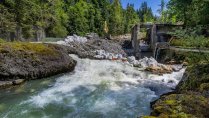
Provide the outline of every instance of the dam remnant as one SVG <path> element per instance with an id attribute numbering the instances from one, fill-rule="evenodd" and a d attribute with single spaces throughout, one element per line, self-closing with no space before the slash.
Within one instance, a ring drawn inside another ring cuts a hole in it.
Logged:
<path id="1" fill-rule="evenodd" d="M 168 24 L 170 23 L 156 24 L 147 23 L 145 24 L 136 24 L 132 29 L 131 36 L 132 46 L 134 50 L 134 54 L 136 58 L 141 58 L 141 54 L 142 50 L 140 46 L 140 37 L 142 29 L 144 29 L 146 32 L 146 36 L 147 40 L 146 41 L 148 48 L 146 51 L 150 51 L 153 52 L 153 55 L 156 59 L 157 57 L 157 53 L 159 49 L 166 49 L 170 47 L 170 43 L 171 35 L 168 33 L 170 32 L 176 27 L 182 27 L 182 25 Z"/>

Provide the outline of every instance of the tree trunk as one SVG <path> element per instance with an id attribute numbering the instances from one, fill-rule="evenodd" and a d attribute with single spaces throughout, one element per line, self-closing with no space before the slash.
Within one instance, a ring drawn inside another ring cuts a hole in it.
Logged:
<path id="1" fill-rule="evenodd" d="M 36 30 L 36 34 L 35 39 L 37 42 L 42 41 L 42 39 L 46 38 L 45 31 L 45 29 L 43 28 L 37 28 Z"/>
<path id="2" fill-rule="evenodd" d="M 14 41 L 15 39 L 15 33 L 14 32 L 10 32 L 10 41 Z"/>
<path id="3" fill-rule="evenodd" d="M 18 26 L 16 28 L 16 40 L 21 41 L 22 39 L 22 27 Z"/>

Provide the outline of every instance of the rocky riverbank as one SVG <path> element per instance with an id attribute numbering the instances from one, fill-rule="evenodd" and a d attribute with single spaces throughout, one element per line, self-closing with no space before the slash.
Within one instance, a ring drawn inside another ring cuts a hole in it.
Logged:
<path id="1" fill-rule="evenodd" d="M 197 54 L 191 53 L 181 53 L 178 55 L 175 54 L 178 52 L 174 53 L 172 52 L 173 55 L 176 63 L 178 61 L 184 62 L 182 61 L 186 60 L 190 63 L 182 79 L 176 88 L 176 90 L 171 93 L 170 93 L 163 95 L 157 100 L 150 104 L 153 110 L 151 114 L 151 116 L 145 116 L 142 118 L 208 118 L 209 116 L 209 112 L 208 114 L 209 108 L 209 64 L 207 63 L 203 63 L 205 62 L 205 58 L 200 59 L 201 56 L 197 56 Z M 201 63 L 191 63 L 193 62 L 192 58 L 199 59 Z"/>
<path id="2" fill-rule="evenodd" d="M 47 44 L 40 44 L 22 43 L 18 42 L 10 43 L 6 42 L 4 43 L 0 43 L 0 88 L 8 87 L 9 86 L 13 85 L 17 85 L 27 80 L 43 78 L 65 72 L 72 71 L 76 65 L 76 61 L 73 60 L 68 54 L 67 50 L 62 47 L 57 45 Z"/>

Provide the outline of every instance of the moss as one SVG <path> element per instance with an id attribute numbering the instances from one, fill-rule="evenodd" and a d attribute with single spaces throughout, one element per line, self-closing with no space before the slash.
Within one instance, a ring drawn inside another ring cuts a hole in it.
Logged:
<path id="1" fill-rule="evenodd" d="M 52 48 L 54 47 L 49 45 L 43 44 L 34 43 L 18 42 L 6 42 L 4 43 L 0 43 L 0 51 L 1 53 L 5 53 L 14 52 L 14 53 L 18 51 L 24 51 L 31 54 L 45 55 L 49 55 L 53 56 L 57 55 L 57 52 Z"/>
<path id="2" fill-rule="evenodd" d="M 144 118 L 196 118 L 196 117 L 189 114 L 182 113 L 174 114 L 162 114 L 164 113 L 160 114 L 160 115 L 156 117 L 155 116 L 151 116 L 141 117 Z"/>
<path id="3" fill-rule="evenodd" d="M 196 118 L 194 117 L 200 118 L 204 118 L 205 116 L 209 116 L 209 113 L 207 112 L 209 109 L 209 99 L 199 94 L 192 92 L 190 92 L 186 94 L 173 94 L 165 96 L 163 96 L 158 100 L 156 102 L 153 106 L 152 104 L 153 110 L 152 115 L 161 118 Z"/>
<path id="4" fill-rule="evenodd" d="M 175 100 L 167 100 L 166 99 L 165 104 L 169 105 L 173 105 L 177 104 L 177 101 Z"/>
<path id="5" fill-rule="evenodd" d="M 208 91 L 209 89 L 209 83 L 204 83 L 200 85 L 199 89 L 201 92 L 206 91 Z"/>

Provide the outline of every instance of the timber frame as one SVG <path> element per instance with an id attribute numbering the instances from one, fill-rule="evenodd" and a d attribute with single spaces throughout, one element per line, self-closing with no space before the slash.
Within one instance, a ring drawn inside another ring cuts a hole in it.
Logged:
<path id="1" fill-rule="evenodd" d="M 147 30 L 149 46 L 149 49 L 153 52 L 153 56 L 156 57 L 156 53 L 159 47 L 160 48 L 169 48 L 170 44 L 169 45 L 171 36 L 170 37 L 169 32 L 173 30 L 174 27 L 182 27 L 182 25 L 166 24 L 155 24 L 148 23 L 144 24 L 136 24 L 136 25 L 132 27 L 131 34 L 131 36 L 132 46 L 134 50 L 134 54 L 136 58 L 140 58 L 141 52 L 141 50 L 139 46 L 140 34 L 141 29 L 144 28 Z"/>

